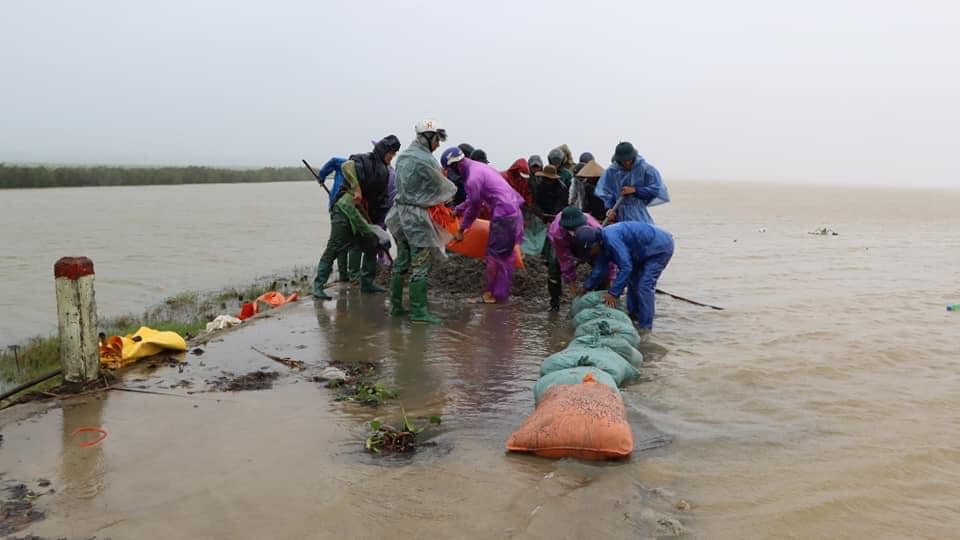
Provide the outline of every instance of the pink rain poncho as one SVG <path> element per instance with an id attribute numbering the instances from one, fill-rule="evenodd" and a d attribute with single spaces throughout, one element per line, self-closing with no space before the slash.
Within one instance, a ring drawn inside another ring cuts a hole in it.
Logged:
<path id="1" fill-rule="evenodd" d="M 491 209 L 492 214 L 486 261 L 486 273 L 487 289 L 498 302 L 504 302 L 509 296 L 516 256 L 514 247 L 523 240 L 523 220 L 520 208 L 525 201 L 507 182 L 500 173 L 488 165 L 468 159 L 457 162 L 458 171 L 464 177 L 467 199 L 455 209 L 463 217 L 460 228 L 465 231 L 473 224 L 483 206 Z"/>

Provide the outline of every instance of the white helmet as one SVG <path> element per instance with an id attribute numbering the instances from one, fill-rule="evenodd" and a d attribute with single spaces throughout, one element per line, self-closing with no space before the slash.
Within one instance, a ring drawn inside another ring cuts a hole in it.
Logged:
<path id="1" fill-rule="evenodd" d="M 446 140 L 446 132 L 441 123 L 438 121 L 430 119 L 420 121 L 416 124 L 415 129 L 417 135 L 433 132 L 437 134 L 442 142 Z"/>

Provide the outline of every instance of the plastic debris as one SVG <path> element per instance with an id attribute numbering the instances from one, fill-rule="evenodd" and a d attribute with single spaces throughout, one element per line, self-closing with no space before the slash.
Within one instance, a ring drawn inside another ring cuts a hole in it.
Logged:
<path id="1" fill-rule="evenodd" d="M 102 442 L 107 437 L 108 433 L 105 429 L 98 427 L 79 427 L 71 433 L 71 436 L 75 436 L 80 433 L 96 433 L 99 435 L 96 439 L 85 441 L 78 443 L 78 447 L 82 448 L 86 448 L 95 446 Z"/>
<path id="2" fill-rule="evenodd" d="M 324 379 L 331 380 L 344 381 L 348 379 L 348 374 L 344 370 L 331 366 L 324 369 L 321 375 Z"/>
<path id="3" fill-rule="evenodd" d="M 241 307 L 241 311 L 237 318 L 241 320 L 245 320 L 252 317 L 260 312 L 260 303 L 264 303 L 274 308 L 276 308 L 287 303 L 298 300 L 298 293 L 295 292 L 286 297 L 280 293 L 275 291 L 271 291 L 261 295 L 252 302 L 244 303 Z"/>
<path id="4" fill-rule="evenodd" d="M 228 315 L 218 315 L 213 321 L 206 323 L 206 332 L 210 332 L 223 329 L 228 328 L 242 324 L 243 321 L 239 318 Z"/>

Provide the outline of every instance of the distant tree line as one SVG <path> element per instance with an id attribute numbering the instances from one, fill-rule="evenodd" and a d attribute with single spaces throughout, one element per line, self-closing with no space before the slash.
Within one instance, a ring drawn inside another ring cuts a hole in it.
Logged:
<path id="1" fill-rule="evenodd" d="M 241 183 L 313 180 L 304 168 L 291 167 L 251 169 L 247 170 L 216 168 L 195 166 L 181 167 L 160 167 L 156 168 L 140 167 L 129 168 L 100 166 L 79 167 L 13 166 L 0 163 L 0 189 L 9 188 L 27 188 L 105 186 L 157 185 L 223 183 Z"/>

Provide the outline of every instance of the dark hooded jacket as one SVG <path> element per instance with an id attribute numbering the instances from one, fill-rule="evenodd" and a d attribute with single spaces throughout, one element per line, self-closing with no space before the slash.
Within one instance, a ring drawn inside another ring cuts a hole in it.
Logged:
<path id="1" fill-rule="evenodd" d="M 543 177 L 540 180 L 535 193 L 535 201 L 537 206 L 544 214 L 551 215 L 559 214 L 567 205 L 567 189 L 559 179 L 552 179 Z"/>
<path id="2" fill-rule="evenodd" d="M 372 152 L 352 155 L 349 159 L 355 163 L 363 197 L 366 202 L 371 221 L 375 223 L 382 223 L 390 207 L 388 193 L 390 170 L 388 165 L 384 161 L 384 157 L 391 151 L 399 151 L 400 144 L 398 139 L 391 134 L 377 142 Z"/>

